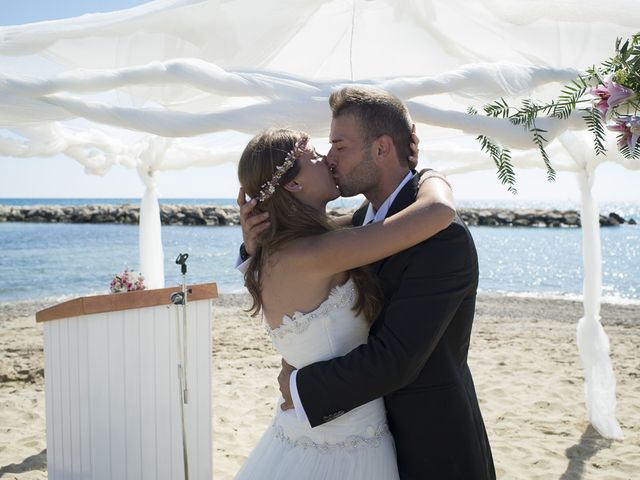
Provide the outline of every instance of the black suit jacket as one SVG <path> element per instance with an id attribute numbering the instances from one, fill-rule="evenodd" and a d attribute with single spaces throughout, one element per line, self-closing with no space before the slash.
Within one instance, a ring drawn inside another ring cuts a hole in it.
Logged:
<path id="1" fill-rule="evenodd" d="M 368 342 L 342 357 L 310 365 L 297 372 L 297 389 L 311 425 L 317 426 L 376 398 L 384 396 L 389 426 L 395 438 L 399 471 L 402 479 L 467 479 L 495 479 L 494 465 L 471 374 L 467 364 L 467 356 L 474 315 L 478 275 L 477 253 L 471 236 L 463 221 L 457 215 L 454 222 L 446 229 L 424 242 L 372 265 L 382 283 L 385 296 L 385 307 L 372 326 Z M 398 194 L 387 215 L 393 215 L 416 200 L 418 174 Z M 354 225 L 362 224 L 366 211 L 366 205 L 354 213 Z"/>

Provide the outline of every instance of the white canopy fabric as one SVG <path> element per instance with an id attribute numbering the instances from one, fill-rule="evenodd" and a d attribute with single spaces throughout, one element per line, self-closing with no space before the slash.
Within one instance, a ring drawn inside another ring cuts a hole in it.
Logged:
<path id="1" fill-rule="evenodd" d="M 511 149 L 516 167 L 544 167 L 529 134 L 506 119 L 467 115 L 467 106 L 479 107 L 502 97 L 514 104 L 525 97 L 547 101 L 558 96 L 561 85 L 576 77 L 579 72 L 612 56 L 616 37 L 629 38 L 640 25 L 640 5 L 637 0 L 620 0 L 611 8 L 593 0 L 251 0 L 158 0 L 127 10 L 0 29 L 0 156 L 22 157 L 64 154 L 80 162 L 89 174 L 103 174 L 116 164 L 135 169 L 147 188 L 141 208 L 141 269 L 153 288 L 164 285 L 155 175 L 159 171 L 236 161 L 247 140 L 261 128 L 290 125 L 325 140 L 329 124 L 328 95 L 349 82 L 374 84 L 393 92 L 407 102 L 421 137 L 430 139 L 421 159 L 447 174 L 496 168 L 492 161 L 480 151 L 474 137 L 483 134 Z M 547 130 L 548 149 L 554 169 L 576 172 L 581 180 L 585 275 L 585 316 L 579 321 L 578 344 L 585 368 L 585 388 L 589 419 L 602 436 L 623 438 L 615 416 L 615 381 L 609 359 L 609 342 L 600 322 L 601 270 L 597 207 L 590 191 L 596 165 L 604 161 L 617 162 L 629 169 L 640 169 L 640 162 L 623 158 L 616 150 L 614 137 L 608 138 L 608 156 L 594 156 L 591 138 L 578 114 L 566 121 L 540 117 L 538 126 Z"/>

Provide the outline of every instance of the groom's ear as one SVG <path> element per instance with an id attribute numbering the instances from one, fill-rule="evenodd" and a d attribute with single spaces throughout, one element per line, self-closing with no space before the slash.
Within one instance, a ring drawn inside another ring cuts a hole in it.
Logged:
<path id="1" fill-rule="evenodd" d="M 295 181 L 292 181 L 287 183 L 282 187 L 288 191 L 292 193 L 294 193 L 298 192 L 302 190 L 302 185 Z"/>
<path id="2" fill-rule="evenodd" d="M 381 158 L 387 158 L 391 151 L 393 146 L 393 142 L 392 138 L 388 135 L 382 135 L 376 139 L 374 143 L 374 156 Z"/>

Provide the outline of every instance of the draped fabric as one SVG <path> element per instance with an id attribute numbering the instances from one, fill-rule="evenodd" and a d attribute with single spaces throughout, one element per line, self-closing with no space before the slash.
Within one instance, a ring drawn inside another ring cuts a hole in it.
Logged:
<path id="1" fill-rule="evenodd" d="M 261 128 L 288 125 L 308 131 L 315 138 L 326 140 L 329 123 L 328 96 L 333 90 L 351 82 L 374 84 L 393 92 L 407 102 L 422 137 L 429 139 L 429 147 L 420 155 L 431 165 L 447 174 L 496 168 L 490 158 L 480 153 L 474 138 L 483 134 L 511 149 L 516 167 L 544 167 L 529 134 L 506 119 L 469 115 L 466 110 L 503 97 L 514 104 L 525 97 L 547 101 L 558 96 L 560 87 L 583 70 L 612 56 L 616 37 L 629 38 L 640 25 L 640 3 L 636 0 L 619 0 L 612 7 L 590 0 L 256 0 L 157 0 L 127 10 L 11 27 L 0 27 L 0 156 L 18 157 L 65 155 L 81 163 L 89 174 L 103 175 L 116 164 L 138 171 L 147 189 L 143 203 L 140 240 L 155 245 L 145 260 L 148 281 L 161 286 L 162 259 L 159 222 L 148 221 L 156 212 L 155 172 L 236 161 L 247 140 Z M 608 136 L 608 156 L 595 156 L 580 114 L 565 120 L 539 118 L 537 127 L 547 130 L 548 150 L 555 170 L 576 172 L 581 178 L 582 198 L 588 201 L 595 168 L 601 161 L 617 162 L 629 169 L 640 169 L 640 162 L 623 158 L 617 151 L 613 135 Z M 585 245 L 585 315 L 580 332 L 598 331 L 601 274 L 597 216 L 591 206 L 583 206 Z M 614 418 L 615 382 L 610 366 L 604 369 L 607 388 L 587 371 L 587 390 L 611 392 L 595 406 L 593 394 L 587 394 L 590 419 L 602 434 L 618 439 L 622 434 Z M 589 342 L 608 359 L 607 334 L 589 335 Z M 607 419 L 593 421 L 603 411 Z"/>

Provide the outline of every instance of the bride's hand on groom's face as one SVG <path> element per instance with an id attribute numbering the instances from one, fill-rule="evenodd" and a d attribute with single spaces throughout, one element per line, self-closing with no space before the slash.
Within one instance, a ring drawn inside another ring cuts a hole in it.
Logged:
<path id="1" fill-rule="evenodd" d="M 245 196 L 245 192 L 241 186 L 237 199 L 237 202 L 240 208 L 240 223 L 242 227 L 243 240 L 246 250 L 249 255 L 253 255 L 256 250 L 258 235 L 270 227 L 269 217 L 268 213 L 255 214 L 254 209 L 257 204 L 257 199 L 252 199 L 247 203 Z"/>
<path id="2" fill-rule="evenodd" d="M 290 378 L 294 368 L 290 365 L 282 358 L 282 367 L 280 372 L 278 376 L 279 388 L 282 395 L 284 399 L 284 403 L 281 404 L 281 409 L 284 411 L 295 408 L 294 407 L 291 396 L 290 387 Z"/>

